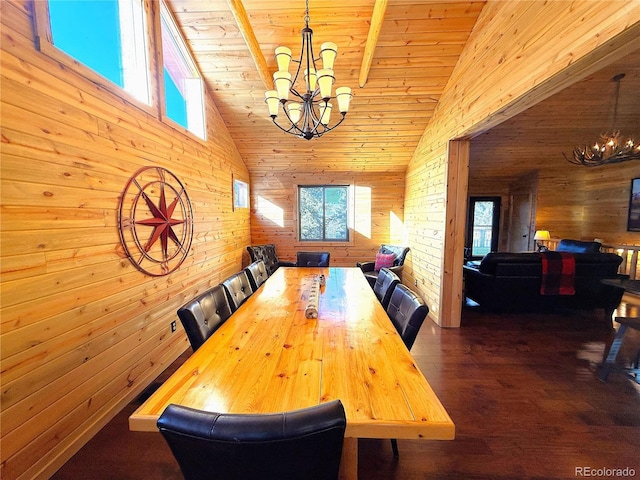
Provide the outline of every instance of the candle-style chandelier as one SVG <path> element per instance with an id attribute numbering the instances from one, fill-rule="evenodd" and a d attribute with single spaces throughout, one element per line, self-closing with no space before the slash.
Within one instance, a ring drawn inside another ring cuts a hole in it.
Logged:
<path id="1" fill-rule="evenodd" d="M 635 143 L 631 137 L 625 138 L 621 136 L 620 131 L 616 129 L 617 115 L 620 86 L 620 82 L 625 76 L 624 72 L 614 76 L 612 79 L 616 84 L 615 103 L 614 108 L 613 127 L 611 131 L 600 136 L 600 139 L 591 145 L 586 145 L 574 148 L 572 158 L 568 157 L 563 152 L 563 156 L 571 163 L 584 166 L 596 166 L 633 160 L 640 160 L 640 143 Z"/>
<path id="2" fill-rule="evenodd" d="M 282 46 L 276 48 L 275 54 L 279 70 L 273 74 L 275 90 L 270 90 L 265 93 L 266 102 L 273 123 L 284 132 L 309 140 L 332 130 L 342 123 L 348 111 L 352 96 L 350 87 L 338 87 L 335 91 L 335 97 L 332 97 L 332 87 L 335 80 L 333 67 L 337 52 L 337 45 L 332 42 L 326 42 L 321 45 L 320 57 L 314 57 L 312 41 L 313 32 L 309 25 L 309 4 L 306 0 L 305 26 L 302 30 L 302 43 L 300 55 L 298 60 L 293 59 L 289 48 Z M 330 100 L 336 98 L 341 118 L 333 126 L 329 126 L 333 106 Z M 284 127 L 277 121 L 280 104 L 287 123 Z M 303 89 L 298 90 L 297 81 L 302 71 L 304 74 Z M 293 78 L 289 71 L 290 61 L 298 64 Z M 316 69 L 316 63 L 322 60 L 322 69 Z"/>

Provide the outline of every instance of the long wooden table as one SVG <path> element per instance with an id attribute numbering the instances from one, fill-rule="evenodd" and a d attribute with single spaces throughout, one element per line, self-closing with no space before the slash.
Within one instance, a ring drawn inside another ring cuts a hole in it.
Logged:
<path id="1" fill-rule="evenodd" d="M 454 439 L 454 424 L 411 356 L 359 268 L 309 268 L 281 267 L 129 418 L 130 430 L 157 432 L 156 421 L 167 405 L 173 403 L 209 411 L 240 413 L 272 413 L 302 408 L 337 399 L 342 400 L 346 413 L 347 423 L 340 478 L 357 479 L 357 438 Z M 305 314 L 308 294 L 315 277 L 325 274 L 327 284 L 321 288 L 318 319 L 306 319 Z"/>

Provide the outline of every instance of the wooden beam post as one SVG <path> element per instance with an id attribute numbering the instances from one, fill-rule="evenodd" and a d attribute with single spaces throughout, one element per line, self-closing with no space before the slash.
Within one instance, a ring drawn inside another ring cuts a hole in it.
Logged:
<path id="1" fill-rule="evenodd" d="M 373 57 L 384 18 L 388 2 L 388 0 L 376 0 L 373 11 L 369 31 L 359 75 L 359 84 L 360 88 L 364 87 L 367 81 Z"/>
<path id="2" fill-rule="evenodd" d="M 268 69 L 267 63 L 256 38 L 253 30 L 250 24 L 248 16 L 241 0 L 226 0 L 235 19 L 239 29 L 248 47 L 262 81 L 265 87 L 265 91 L 273 89 L 273 84 L 272 77 Z"/>

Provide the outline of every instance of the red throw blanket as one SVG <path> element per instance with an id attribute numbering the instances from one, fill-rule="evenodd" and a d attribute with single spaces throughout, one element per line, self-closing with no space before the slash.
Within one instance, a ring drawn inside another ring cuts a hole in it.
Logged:
<path id="1" fill-rule="evenodd" d="M 575 277 L 575 258 L 571 253 L 548 251 L 550 252 L 540 252 L 542 263 L 542 273 L 540 295 L 575 295 L 574 283 Z"/>

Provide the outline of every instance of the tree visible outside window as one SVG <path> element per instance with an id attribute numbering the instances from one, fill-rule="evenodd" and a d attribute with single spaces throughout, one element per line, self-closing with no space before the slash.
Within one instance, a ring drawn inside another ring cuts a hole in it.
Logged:
<path id="1" fill-rule="evenodd" d="M 234 179 L 233 184 L 234 204 L 234 208 L 248 208 L 249 204 L 249 197 L 248 184 L 240 180 Z"/>
<path id="2" fill-rule="evenodd" d="M 299 240 L 304 241 L 349 241 L 348 219 L 349 186 L 299 186 L 298 198 L 299 202 Z"/>
<path id="3" fill-rule="evenodd" d="M 141 0 L 48 0 L 51 42 L 55 47 L 112 82 L 146 104 L 150 104 L 147 51 L 148 52 L 145 11 Z M 45 47 L 42 43 L 43 30 L 39 31 L 41 49 Z"/>
<path id="4" fill-rule="evenodd" d="M 205 140 L 204 91 L 201 76 L 192 58 L 181 33 L 165 3 L 162 1 L 161 14 L 162 46 L 163 56 L 163 67 L 165 110 L 166 116 L 187 129 L 201 138 Z"/>

